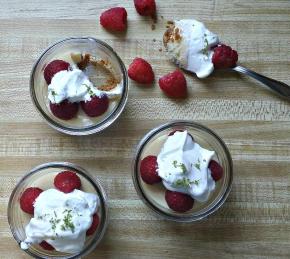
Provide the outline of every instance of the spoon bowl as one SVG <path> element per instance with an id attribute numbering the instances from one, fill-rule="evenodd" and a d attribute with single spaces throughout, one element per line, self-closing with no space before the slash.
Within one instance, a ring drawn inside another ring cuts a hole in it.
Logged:
<path id="1" fill-rule="evenodd" d="M 287 98 L 288 99 L 290 99 L 290 86 L 282 82 L 265 76 L 254 71 L 244 67 L 240 65 L 236 65 L 235 67 L 230 68 L 230 70 L 249 76 L 253 78 L 259 82 L 265 85 L 280 95 Z M 164 32 L 163 37 L 163 44 L 168 55 L 168 48 L 167 44 L 173 31 L 174 26 L 169 26 L 169 28 Z M 194 72 L 184 68 L 177 58 L 169 54 L 168 56 L 170 57 L 170 61 L 176 65 L 181 69 L 191 74 L 195 74 Z"/>

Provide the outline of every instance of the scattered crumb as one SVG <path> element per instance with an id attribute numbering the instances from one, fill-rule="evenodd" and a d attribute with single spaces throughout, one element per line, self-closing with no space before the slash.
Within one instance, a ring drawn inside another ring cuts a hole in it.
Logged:
<path id="1" fill-rule="evenodd" d="M 180 42 L 182 39 L 179 28 L 178 28 L 173 25 L 172 25 L 170 26 L 169 26 L 163 37 L 163 41 L 166 45 L 169 42 Z"/>
<path id="2" fill-rule="evenodd" d="M 152 30 L 155 30 L 156 28 L 155 24 L 152 24 L 151 27 Z"/>
<path id="3" fill-rule="evenodd" d="M 162 48 L 159 48 L 159 52 L 162 52 Z"/>
<path id="4" fill-rule="evenodd" d="M 172 21 L 168 20 L 167 23 L 169 25 L 173 25 L 175 23 Z"/>
<path id="5" fill-rule="evenodd" d="M 165 19 L 164 18 L 161 14 L 161 19 Z"/>
<path id="6" fill-rule="evenodd" d="M 182 41 L 181 40 L 181 37 L 179 28 L 175 27 L 174 32 L 174 40 L 178 42 Z"/>
<path id="7" fill-rule="evenodd" d="M 165 33 L 163 37 L 163 41 L 165 44 L 165 45 L 170 41 L 172 40 L 173 28 L 172 26 L 168 28 Z"/>

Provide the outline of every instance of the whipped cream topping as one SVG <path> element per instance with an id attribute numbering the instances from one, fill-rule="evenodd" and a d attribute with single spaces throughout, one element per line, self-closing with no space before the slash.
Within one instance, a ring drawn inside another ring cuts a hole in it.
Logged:
<path id="1" fill-rule="evenodd" d="M 55 248 L 58 252 L 77 253 L 83 249 L 86 238 L 86 232 L 90 227 L 92 223 L 94 213 L 96 212 L 99 205 L 99 198 L 94 194 L 90 193 L 86 193 L 77 189 L 70 193 L 64 193 L 54 189 L 49 189 L 42 192 L 37 198 L 34 204 L 34 216 L 25 228 L 26 238 L 21 244 L 21 249 L 28 249 L 31 244 L 39 243 L 44 240 Z"/>
<path id="2" fill-rule="evenodd" d="M 48 86 L 48 97 L 51 103 L 60 103 L 66 99 L 70 102 L 90 101 L 92 95 L 97 95 L 95 96 L 101 97 L 102 95 L 106 95 L 110 98 L 115 98 L 121 95 L 123 90 L 122 83 L 118 83 L 116 87 L 109 91 L 105 91 L 97 89 L 89 79 L 87 75 L 81 70 L 75 67 L 72 67 L 71 70 L 66 71 L 66 70 L 61 71 L 55 74 L 52 79 L 50 84 Z"/>
<path id="3" fill-rule="evenodd" d="M 194 141 L 187 131 L 181 132 L 176 131 L 173 135 L 168 137 L 163 146 L 162 149 L 157 158 L 158 168 L 158 174 L 162 179 L 163 184 L 166 189 L 183 193 L 190 195 L 194 199 L 200 202 L 206 202 L 210 194 L 215 188 L 215 182 L 211 176 L 211 172 L 208 168 L 208 165 L 215 152 L 202 148 L 199 144 Z"/>
<path id="4" fill-rule="evenodd" d="M 211 48 L 218 45 L 219 41 L 218 36 L 207 29 L 204 24 L 200 22 L 193 19 L 187 19 L 185 20 L 174 21 L 174 26 L 173 33 L 167 44 L 167 50 L 169 55 L 179 62 L 179 65 L 188 70 L 196 73 L 197 77 L 201 78 L 205 78 L 213 72 L 214 68 L 212 61 L 212 57 L 214 52 Z"/>

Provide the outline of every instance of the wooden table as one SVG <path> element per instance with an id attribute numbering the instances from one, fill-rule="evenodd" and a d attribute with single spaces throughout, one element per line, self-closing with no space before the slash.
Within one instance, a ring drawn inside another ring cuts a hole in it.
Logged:
<path id="1" fill-rule="evenodd" d="M 102 242 L 88 258 L 286 258 L 290 256 L 290 103 L 281 99 L 254 81 L 233 73 L 215 73 L 207 79 L 203 80 L 187 75 L 190 97 L 183 102 L 175 102 L 162 95 L 157 83 L 152 88 L 138 87 L 131 81 L 128 103 L 124 112 L 116 123 L 102 134 L 84 137 L 76 137 L 63 135 L 50 128 L 35 110 L 29 95 L 29 77 L 33 62 L 45 48 L 55 41 L 72 36 L 93 36 L 106 41 L 118 52 L 127 66 L 136 55 L 147 59 L 153 66 L 157 78 L 174 69 L 160 49 L 162 45 L 162 35 L 167 19 L 195 18 L 204 22 L 226 42 L 238 50 L 241 63 L 271 77 L 290 83 L 290 0 L 261 1 L 235 0 L 158 1 L 158 22 L 154 31 L 151 27 L 152 21 L 137 15 L 132 1 L 58 0 L 8 0 L 0 0 L 0 183 L 0 258 L 29 258 L 26 254 L 18 248 L 10 232 L 6 216 L 7 204 L 10 193 L 20 177 L 33 167 L 45 162 L 59 160 L 72 162 L 81 165 L 100 178 L 109 196 L 110 222 L 106 235 Z M 234 181 L 232 191 L 224 206 L 216 213 L 204 221 L 193 224 L 182 224 L 164 221 L 156 217 L 140 200 L 135 191 L 131 178 L 131 161 L 136 145 L 143 135 L 152 128 L 174 119 L 186 119 L 200 122 L 216 131 L 224 140 L 230 149 L 234 163 Z M 118 5 L 120 1 L 128 11 L 129 25 L 127 34 L 119 36 L 104 31 L 97 21 L 102 10 Z"/>

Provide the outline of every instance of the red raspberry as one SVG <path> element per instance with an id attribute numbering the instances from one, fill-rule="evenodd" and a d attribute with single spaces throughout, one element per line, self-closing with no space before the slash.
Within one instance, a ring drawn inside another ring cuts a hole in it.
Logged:
<path id="1" fill-rule="evenodd" d="M 69 101 L 65 100 L 60 103 L 59 104 L 50 102 L 50 108 L 53 115 L 63 120 L 69 120 L 75 117 L 78 111 L 78 103 L 70 103 Z"/>
<path id="2" fill-rule="evenodd" d="M 70 65 L 69 63 L 62 60 L 54 60 L 47 65 L 44 70 L 44 77 L 48 85 L 50 84 L 53 77 L 57 72 L 64 70 L 68 70 L 68 69 Z"/>
<path id="3" fill-rule="evenodd" d="M 159 176 L 157 172 L 157 166 L 158 168 L 157 161 L 157 157 L 155 156 L 147 156 L 141 161 L 140 168 L 140 172 L 142 180 L 146 183 L 151 185 L 157 183 L 161 182 L 161 178 Z"/>
<path id="4" fill-rule="evenodd" d="M 212 57 L 212 61 L 214 65 L 215 68 L 220 69 L 230 68 L 235 66 L 238 60 L 238 53 L 229 46 L 224 45 L 220 45 L 214 49 L 214 53 Z"/>
<path id="5" fill-rule="evenodd" d="M 106 94 L 101 97 L 93 96 L 90 101 L 83 101 L 81 102 L 81 106 L 84 111 L 88 116 L 92 117 L 96 117 L 101 115 L 106 112 L 109 106 L 109 100 Z"/>
<path id="6" fill-rule="evenodd" d="M 63 171 L 59 173 L 58 173 L 54 179 L 54 184 L 57 189 L 65 193 L 69 193 L 73 191 L 75 189 L 80 189 L 81 187 L 81 181 L 79 177 L 76 173 L 69 171 Z"/>
<path id="7" fill-rule="evenodd" d="M 215 160 L 211 160 L 209 164 L 209 168 L 211 171 L 211 175 L 214 180 L 217 181 L 221 179 L 223 175 L 223 169 L 221 165 L 217 162 Z"/>
<path id="8" fill-rule="evenodd" d="M 139 83 L 144 84 L 149 84 L 153 83 L 154 79 L 154 73 L 150 64 L 145 60 L 141 58 L 135 58 L 131 64 L 130 65 L 128 70 L 128 74 L 131 79 Z"/>
<path id="9" fill-rule="evenodd" d="M 55 250 L 54 247 L 45 241 L 43 241 L 40 243 L 39 244 L 43 249 L 48 250 L 50 251 Z"/>
<path id="10" fill-rule="evenodd" d="M 142 16 L 148 16 L 155 17 L 156 13 L 156 5 L 155 0 L 134 0 L 134 4 L 137 12 Z"/>
<path id="11" fill-rule="evenodd" d="M 34 214 L 34 207 L 33 205 L 36 199 L 40 194 L 43 190 L 39 188 L 35 187 L 29 187 L 23 192 L 20 198 L 20 206 L 23 211 L 30 214 Z"/>
<path id="12" fill-rule="evenodd" d="M 159 79 L 159 85 L 162 91 L 168 96 L 174 98 L 185 98 L 187 95 L 187 85 L 186 80 L 183 74 L 180 70 L 175 70 L 175 71 L 164 76 Z"/>
<path id="13" fill-rule="evenodd" d="M 125 8 L 121 7 L 117 7 L 106 10 L 102 13 L 100 17 L 100 23 L 105 29 L 113 31 L 122 31 L 126 30 L 127 26 L 127 13 Z"/>
<path id="14" fill-rule="evenodd" d="M 193 208 L 194 201 L 189 195 L 178 192 L 174 192 L 172 191 L 166 190 L 165 197 L 165 199 L 169 207 L 170 208 L 175 211 L 178 212 L 185 212 Z"/>
<path id="15" fill-rule="evenodd" d="M 87 230 L 86 235 L 88 236 L 93 234 L 96 230 L 99 224 L 99 217 L 97 213 L 93 215 L 93 220 L 91 225 L 89 229 Z"/>

